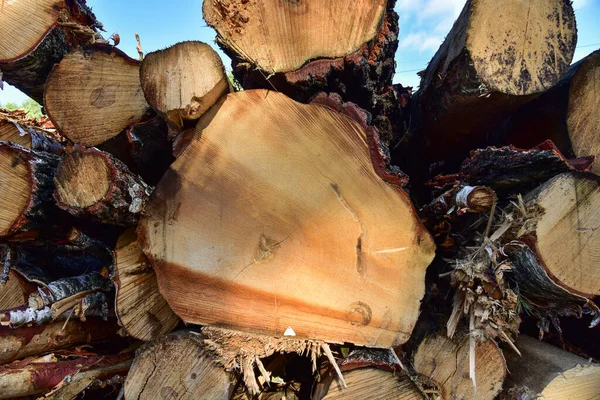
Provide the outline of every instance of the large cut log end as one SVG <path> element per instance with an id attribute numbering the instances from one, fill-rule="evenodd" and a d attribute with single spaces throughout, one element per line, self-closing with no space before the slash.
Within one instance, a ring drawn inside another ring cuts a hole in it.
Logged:
<path id="1" fill-rule="evenodd" d="M 229 95 L 209 122 L 199 121 L 205 128 L 181 155 L 162 179 L 147 206 L 139 230 L 142 247 L 155 267 L 161 291 L 175 312 L 186 322 L 222 326 L 281 336 L 287 331 L 299 337 L 360 344 L 384 348 L 405 342 L 413 329 L 424 290 L 424 272 L 436 252 L 432 238 L 419 221 L 408 196 L 401 188 L 386 183 L 373 169 L 364 129 L 350 118 L 324 107 L 297 103 L 281 94 L 267 91 L 245 91 Z"/>
<path id="2" fill-rule="evenodd" d="M 243 58 L 245 62 L 255 65 L 267 73 L 287 72 L 297 70 L 310 60 L 321 58 L 331 58 L 342 57 L 355 51 L 365 43 L 373 39 L 378 31 L 386 10 L 386 0 L 367 1 L 363 0 L 349 3 L 329 2 L 317 2 L 309 3 L 271 0 L 252 2 L 241 0 L 235 0 L 227 3 L 210 1 L 203 2 L 203 17 L 218 33 L 218 41 L 223 44 L 225 49 L 236 51 L 236 56 Z"/>
<path id="3" fill-rule="evenodd" d="M 468 0 L 448 36 L 427 67 L 420 86 L 418 102 L 420 113 L 411 123 L 416 134 L 414 145 L 424 147 L 431 161 L 446 161 L 464 157 L 466 151 L 483 145 L 497 124 L 533 97 L 558 83 L 568 70 L 575 50 L 577 34 L 574 13 L 570 0 L 553 0 L 511 1 L 500 4 L 490 0 Z"/>

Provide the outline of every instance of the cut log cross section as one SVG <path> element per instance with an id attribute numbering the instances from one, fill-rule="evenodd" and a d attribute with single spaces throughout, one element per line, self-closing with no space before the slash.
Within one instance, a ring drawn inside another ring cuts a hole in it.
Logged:
<path id="1" fill-rule="evenodd" d="M 180 321 L 171 309 L 159 291 L 156 275 L 150 263 L 143 253 L 137 241 L 137 237 L 133 230 L 129 230 L 121 235 L 114 252 L 115 264 L 115 273 L 113 279 L 116 287 L 115 304 L 115 312 L 119 320 L 119 324 L 133 337 L 142 340 L 155 339 L 173 330 Z"/>
<path id="2" fill-rule="evenodd" d="M 24 229 L 28 229 L 38 222 L 48 217 L 47 210 L 51 208 L 53 204 L 52 196 L 54 171 L 58 162 L 58 157 L 48 153 L 34 151 L 5 142 L 0 142 L 0 237 L 9 235 Z"/>
<path id="3" fill-rule="evenodd" d="M 417 372 L 432 380 L 439 388 L 444 399 L 468 399 L 475 398 L 483 400 L 496 398 L 502 387 L 506 374 L 506 366 L 502 351 L 498 347 L 495 342 L 488 340 L 476 342 L 474 350 L 474 383 L 470 376 L 470 341 L 469 337 L 458 339 L 450 339 L 443 335 L 429 335 L 421 342 L 414 356 L 414 367 Z"/>
<path id="4" fill-rule="evenodd" d="M 184 120 L 196 120 L 213 105 L 223 95 L 229 92 L 229 83 L 222 62 L 217 53 L 206 43 L 189 41 L 177 44 L 167 49 L 148 54 L 143 61 L 140 71 L 140 78 L 145 97 L 149 104 L 172 123 L 181 129 Z"/>
<path id="5" fill-rule="evenodd" d="M 0 13 L 0 68 L 0 81 L 3 80 L 16 87 L 38 102 L 42 104 L 44 83 L 54 64 L 58 63 L 74 46 L 91 43 L 101 38 L 95 30 L 99 25 L 90 9 L 84 0 L 13 0 L 1 2 Z"/>
<path id="6" fill-rule="evenodd" d="M 527 196 L 528 204 L 540 206 L 540 214 L 535 231 L 535 249 L 542 266 L 555 283 L 573 293 L 589 297 L 600 295 L 600 271 L 598 267 L 600 260 L 600 178 L 592 174 L 566 173 L 555 177 Z"/>
<path id="7" fill-rule="evenodd" d="M 281 94 L 259 90 L 230 94 L 217 111 L 205 114 L 211 121 L 199 121 L 205 128 L 176 161 L 157 186 L 140 222 L 139 231 L 142 247 L 155 267 L 161 291 L 175 312 L 186 322 L 222 326 L 280 336 L 290 327 L 299 338 L 310 338 L 387 348 L 407 341 L 415 323 L 424 289 L 424 271 L 435 255 L 433 240 L 418 219 L 407 195 L 402 189 L 386 183 L 375 173 L 369 154 L 364 130 L 353 120 L 323 106 L 299 104 Z"/>
<path id="8" fill-rule="evenodd" d="M 386 9 L 387 0 L 362 0 L 349 2 L 293 1 L 265 0 L 255 1 L 234 0 L 226 3 L 207 0 L 203 4 L 203 15 L 208 24 L 214 27 L 219 34 L 219 39 L 232 49 L 237 49 L 249 64 L 254 64 L 268 73 L 286 72 L 297 70 L 309 61 L 318 58 L 329 58 L 342 57 L 355 51 L 365 43 L 373 39 L 377 33 Z M 333 18 L 336 22 L 331 24 Z"/>
<path id="9" fill-rule="evenodd" d="M 512 392 L 522 396 L 521 398 L 542 398 L 546 400 L 583 400 L 600 398 L 600 365 L 548 344 L 526 336 L 520 336 L 516 343 L 522 354 L 522 358 L 513 353 L 506 353 L 507 364 L 510 372 L 507 377 L 506 388 Z"/>
<path id="10" fill-rule="evenodd" d="M 95 146 L 117 135 L 124 129 L 141 119 L 148 107 L 141 88 L 139 77 L 139 61 L 130 58 L 123 52 L 111 46 L 98 44 L 77 49 L 68 54 L 52 71 L 47 80 L 44 95 L 44 105 L 49 117 L 59 131 L 73 142 L 89 146 Z"/>
<path id="11" fill-rule="evenodd" d="M 56 188 L 54 196 L 59 207 L 76 216 L 88 217 L 104 223 L 127 226 L 136 224 L 142 209 L 152 189 L 138 176 L 134 174 L 121 162 L 109 154 L 94 148 L 86 149 L 80 146 L 75 146 L 71 152 L 63 156 L 57 168 L 55 179 Z"/>

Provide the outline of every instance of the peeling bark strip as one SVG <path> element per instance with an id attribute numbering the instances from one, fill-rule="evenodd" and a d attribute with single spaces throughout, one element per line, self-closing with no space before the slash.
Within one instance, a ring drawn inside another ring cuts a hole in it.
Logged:
<path id="1" fill-rule="evenodd" d="M 505 385 L 507 392 L 514 395 L 509 399 L 536 398 L 541 398 L 549 400 L 578 399 L 594 399 L 600 397 L 600 364 L 592 363 L 588 360 L 548 344 L 523 335 L 519 337 L 516 344 L 522 353 L 522 358 L 511 352 L 506 352 L 506 359 L 508 368 L 511 372 L 507 377 Z"/>
<path id="2" fill-rule="evenodd" d="M 0 108 L 0 141 L 5 142 L 9 142 L 20 145 L 26 148 L 53 153 L 58 153 L 63 147 L 51 132 L 44 130 L 25 120 L 15 119 L 11 113 L 5 113 Z"/>
<path id="3" fill-rule="evenodd" d="M 23 306 L 10 310 L 5 310 L 0 313 L 0 323 L 2 326 L 17 327 L 27 324 L 31 324 L 42 325 L 52 320 L 54 316 L 53 310 L 49 307 L 45 307 L 39 310 L 37 309 Z"/>
<path id="4" fill-rule="evenodd" d="M 518 242 L 503 246 L 504 251 L 514 265 L 513 272 L 514 278 L 518 283 L 519 294 L 524 307 L 532 314 L 541 319 L 540 328 L 540 337 L 548 331 L 550 322 L 554 323 L 556 328 L 560 330 L 558 317 L 565 316 L 574 316 L 580 318 L 584 312 L 591 313 L 594 318 L 590 327 L 595 326 L 600 320 L 600 312 L 593 302 L 586 298 L 570 292 L 552 281 L 534 252 L 525 244 Z"/>
<path id="5" fill-rule="evenodd" d="M 54 195 L 58 206 L 75 216 L 93 219 L 99 222 L 125 226 L 135 225 L 152 189 L 141 178 L 130 171 L 126 165 L 109 154 L 93 148 L 86 149 L 80 146 L 75 146 L 73 150 L 65 154 L 58 165 L 55 178 L 56 189 Z"/>
<path id="6" fill-rule="evenodd" d="M 218 101 L 220 97 L 230 92 L 229 83 L 220 57 L 208 44 L 197 41 L 188 41 L 179 43 L 166 49 L 147 54 L 142 63 L 140 70 L 140 78 L 143 91 L 147 102 L 170 122 L 181 129 L 185 120 L 196 120 Z"/>
<path id="7" fill-rule="evenodd" d="M 94 399 L 94 393 L 86 391 L 93 388 L 98 384 L 101 388 L 108 383 L 113 385 L 122 383 L 127 375 L 132 363 L 133 353 L 130 353 L 129 358 L 119 362 L 120 359 L 116 359 L 114 364 L 94 366 L 90 367 L 67 376 L 48 393 L 44 395 L 43 399 L 48 400 L 60 400 L 82 398 L 90 397 Z"/>
<path id="8" fill-rule="evenodd" d="M 235 378 L 218 363 L 216 357 L 206 349 L 207 345 L 202 335 L 191 332 L 183 331 L 164 336 L 157 340 L 148 343 L 140 348 L 125 382 L 124 399 L 129 400 L 154 400 L 159 396 L 165 398 L 175 398 L 183 400 L 206 399 L 230 399 L 235 387 Z"/>
<path id="9" fill-rule="evenodd" d="M 44 220 L 51 216 L 53 207 L 52 191 L 55 189 L 53 180 L 55 169 L 58 163 L 58 157 L 49 153 L 35 151 L 27 149 L 18 145 L 0 141 L 0 237 L 5 237 L 22 230 L 31 229 Z"/>
<path id="10" fill-rule="evenodd" d="M 203 6 L 203 15 L 208 24 L 214 27 L 218 33 L 217 44 L 233 59 L 233 74 L 245 89 L 275 89 L 300 102 L 306 102 L 319 91 L 339 93 L 344 100 L 353 102 L 370 112 L 384 142 L 388 144 L 394 133 L 401 130 L 401 103 L 399 99 L 404 90 L 400 85 L 391 86 L 395 67 L 394 57 L 398 44 L 398 17 L 394 9 L 395 0 L 354 1 L 349 4 L 315 2 L 300 4 L 296 2 L 265 0 L 250 2 L 237 0 L 225 3 L 206 0 Z"/>
<path id="11" fill-rule="evenodd" d="M 65 377 L 95 368 L 103 368 L 120 364 L 127 362 L 131 359 L 131 353 L 116 355 L 79 357 L 61 361 L 47 361 L 43 359 L 37 360 L 28 360 L 7 365 L 0 366 L 0 399 L 9 399 L 17 397 L 31 396 L 46 393 L 60 383 Z"/>
<path id="12" fill-rule="evenodd" d="M 133 337 L 140 340 L 148 340 L 155 339 L 173 330 L 181 321 L 178 316 L 174 313 L 160 292 L 155 272 L 150 262 L 143 253 L 134 230 L 130 229 L 121 235 L 114 252 L 115 270 L 113 281 L 116 287 L 115 304 L 115 312 L 121 326 Z"/>
<path id="13" fill-rule="evenodd" d="M 598 87 L 600 87 L 600 50 L 597 50 L 578 62 L 572 65 L 569 71 L 559 83 L 537 98 L 523 107 L 509 118 L 502 130 L 502 134 L 507 142 L 520 147 L 530 147 L 548 138 L 552 139 L 563 153 L 570 157 L 578 157 L 593 156 L 600 159 L 600 125 L 598 121 Z M 591 171 L 600 174 L 600 162 L 596 162 L 592 167 Z"/>
<path id="14" fill-rule="evenodd" d="M 139 61 L 129 58 L 126 54 L 112 46 L 103 44 L 95 44 L 74 50 L 64 57 L 52 70 L 46 83 L 44 94 L 44 105 L 49 117 L 55 126 L 62 134 L 73 142 L 88 146 L 96 146 L 117 135 L 124 129 L 140 120 L 148 108 L 140 85 L 139 74 Z"/>
<path id="15" fill-rule="evenodd" d="M 13 328 L 17 328 L 27 324 L 43 325 L 51 321 L 61 320 L 73 318 L 78 318 L 82 321 L 85 321 L 87 317 L 99 317 L 106 321 L 109 313 L 106 295 L 101 292 L 82 292 L 66 298 L 51 305 L 38 310 L 34 307 L 17 307 L 10 310 L 0 311 L 0 325 Z"/>
<path id="16" fill-rule="evenodd" d="M 46 325 L 28 326 L 23 326 L 16 329 L 4 326 L 0 327 L 0 346 L 3 350 L 0 354 L 0 364 L 8 363 L 28 356 L 39 355 L 67 347 L 109 339 L 117 336 L 118 325 L 114 319 L 108 321 L 98 318 L 90 318 L 84 323 L 72 318 L 66 325 L 63 320 Z"/>
<path id="17" fill-rule="evenodd" d="M 110 281 L 105 278 L 97 272 L 86 274 L 69 278 L 65 278 L 51 283 L 46 286 L 38 288 L 38 292 L 30 294 L 29 301 L 29 307 L 40 310 L 45 307 L 53 304 L 61 300 L 71 297 L 80 293 L 98 291 L 109 291 L 111 288 Z"/>
<path id="18" fill-rule="evenodd" d="M 400 186 L 387 184 L 380 176 L 369 151 L 367 131 L 353 119 L 320 105 L 303 105 L 273 91 L 250 90 L 231 94 L 214 114 L 208 113 L 199 122 L 203 130 L 174 163 L 159 184 L 144 212 L 138 231 L 142 248 L 154 266 L 161 292 L 174 310 L 185 322 L 223 326 L 281 337 L 289 326 L 299 338 L 344 342 L 387 348 L 407 341 L 417 317 L 419 302 L 424 292 L 424 273 L 435 252 L 433 241 L 419 220 L 407 194 Z"/>
<path id="19" fill-rule="evenodd" d="M 573 9 L 570 0 L 538 0 L 524 1 L 510 0 L 502 7 L 498 7 L 496 0 L 469 0 L 442 45 L 425 70 L 420 87 L 417 107 L 420 113 L 412 128 L 416 141 L 422 141 L 421 145 L 434 160 L 447 160 L 481 144 L 496 123 L 536 95 L 557 83 L 567 72 L 574 53 L 577 35 Z"/>
<path id="20" fill-rule="evenodd" d="M 43 104 L 43 90 L 46 79 L 53 65 L 57 63 L 75 46 L 101 40 L 97 30 L 101 28 L 90 8 L 85 4 L 85 0 L 40 0 L 33 2 L 14 1 L 3 2 L 0 11 L 0 36 L 2 40 L 0 44 L 0 78 L 19 89 L 39 103 Z M 21 28 L 27 25 L 27 29 Z"/>

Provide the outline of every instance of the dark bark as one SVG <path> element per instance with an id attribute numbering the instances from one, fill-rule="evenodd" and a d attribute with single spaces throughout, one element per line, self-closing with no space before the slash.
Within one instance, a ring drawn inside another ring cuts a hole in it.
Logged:
<path id="1" fill-rule="evenodd" d="M 58 156 L 49 153 L 31 150 L 5 142 L 0 142 L 0 148 L 3 152 L 5 157 L 11 157 L 13 167 L 15 167 L 20 163 L 25 163 L 28 170 L 30 182 L 29 187 L 28 200 L 22 210 L 18 210 L 20 214 L 5 231 L 0 233 L 0 235 L 6 237 L 19 231 L 32 229 L 39 225 L 42 221 L 52 219 L 53 215 L 53 210 L 56 210 L 52 196 L 54 189 L 54 184 L 53 180 L 56 167 L 58 164 Z"/>
<path id="2" fill-rule="evenodd" d="M 0 63 L 1 79 L 19 89 L 40 104 L 43 104 L 43 92 L 46 79 L 55 64 L 59 63 L 63 57 L 77 45 L 86 43 L 91 40 L 95 40 L 94 36 L 78 35 L 73 29 L 58 26 L 54 28 L 32 52 L 25 57 L 9 63 Z M 89 28 L 91 34 L 102 27 L 84 0 L 66 0 L 66 4 L 73 22 Z M 98 34 L 98 39 L 102 38 Z"/>
<path id="3" fill-rule="evenodd" d="M 488 186 L 504 195 L 507 191 L 526 190 L 549 179 L 558 174 L 571 171 L 587 171 L 594 160 L 588 158 L 573 160 L 567 160 L 556 148 L 551 141 L 547 141 L 530 150 L 519 149 L 512 146 L 499 148 L 489 147 L 473 151 L 470 156 L 463 162 L 459 173 L 455 175 L 438 176 L 427 184 L 434 187 L 442 187 L 448 184 L 453 184 L 457 181 L 465 182 L 471 185 L 477 185 Z"/>
<path id="4" fill-rule="evenodd" d="M 93 148 L 85 149 L 80 146 L 75 146 L 72 152 L 64 156 L 57 169 L 55 180 L 57 187 L 54 196 L 59 207 L 77 217 L 88 218 L 104 223 L 125 226 L 132 226 L 137 223 L 142 209 L 152 190 L 141 178 L 130 171 L 125 164 L 111 155 Z M 103 163 L 108 170 L 108 174 L 102 177 L 103 182 L 90 180 L 85 183 L 79 182 L 75 176 L 87 176 L 90 171 L 84 170 L 80 160 L 87 157 L 97 157 L 96 163 Z M 69 191 L 91 191 L 90 185 L 102 185 L 108 186 L 106 192 L 91 205 L 80 204 L 78 199 L 67 198 Z"/>
<path id="5" fill-rule="evenodd" d="M 168 138 L 168 127 L 166 122 L 161 118 L 152 113 L 147 116 L 147 120 L 139 123 L 121 133 L 117 136 L 97 147 L 101 150 L 110 153 L 125 164 L 133 173 L 137 174 L 146 182 L 151 185 L 156 185 L 164 173 L 175 159 L 172 153 L 172 145 Z"/>
<path id="6" fill-rule="evenodd" d="M 496 135 L 505 143 L 525 148 L 531 147 L 545 140 L 549 139 L 553 141 L 561 152 L 571 158 L 591 155 L 587 154 L 576 155 L 572 148 L 567 121 L 570 101 L 577 101 L 577 98 L 570 99 L 571 83 L 582 67 L 587 62 L 592 63 L 600 57 L 600 51 L 596 51 L 585 58 L 572 65 L 564 78 L 552 88 L 524 106 L 503 122 Z"/>
<path id="7" fill-rule="evenodd" d="M 377 127 L 383 142 L 389 144 L 393 137 L 398 136 L 398 132 L 403 131 L 403 116 L 400 98 L 407 92 L 401 85 L 392 85 L 392 80 L 395 70 L 394 56 L 398 46 L 398 16 L 394 10 L 395 0 L 389 0 L 385 17 L 378 34 L 371 42 L 365 44 L 355 52 L 344 57 L 333 59 L 319 59 L 310 61 L 296 71 L 282 72 L 273 75 L 249 64 L 223 41 L 217 38 L 217 42 L 226 54 L 232 58 L 233 74 L 245 89 L 275 89 L 298 101 L 307 103 L 317 92 L 338 93 L 344 101 L 355 103 L 372 115 L 373 125 Z"/>
<path id="8" fill-rule="evenodd" d="M 28 281 L 47 284 L 62 278 L 79 276 L 86 273 L 101 272 L 103 268 L 108 268 L 111 272 L 113 262 L 112 253 L 103 243 L 81 234 L 71 240 L 57 237 L 52 240 L 37 238 L 35 242 L 28 241 L 19 243 L 9 243 L 4 250 L 12 252 L 9 267 Z M 7 252 L 2 251 L 3 261 Z"/>
<path id="9" fill-rule="evenodd" d="M 516 284 L 516 291 L 524 310 L 540 319 L 539 325 L 541 337 L 548 329 L 551 321 L 560 332 L 559 317 L 572 316 L 580 318 L 584 313 L 591 314 L 593 319 L 590 324 L 591 328 L 600 322 L 600 311 L 594 303 L 586 298 L 570 292 L 553 282 L 535 253 L 524 243 L 517 241 L 504 246 L 503 249 L 514 266 L 511 274 Z"/>

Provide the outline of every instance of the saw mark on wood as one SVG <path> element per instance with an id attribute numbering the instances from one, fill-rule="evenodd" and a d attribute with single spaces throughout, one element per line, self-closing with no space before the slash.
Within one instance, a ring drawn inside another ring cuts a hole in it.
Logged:
<path id="1" fill-rule="evenodd" d="M 357 214 L 354 210 L 345 199 L 336 183 L 331 183 L 330 186 L 332 190 L 335 194 L 339 201 L 352 217 L 357 224 L 360 232 L 359 236 L 357 240 L 356 251 L 357 258 L 355 267 L 357 272 L 361 277 L 365 277 L 366 273 L 366 269 L 363 262 L 363 258 L 362 243 L 364 235 L 363 228 L 359 218 Z"/>
<path id="2" fill-rule="evenodd" d="M 386 249 L 375 251 L 375 254 L 381 254 L 394 253 L 403 251 L 407 250 L 407 247 L 400 247 L 396 248 Z"/>

